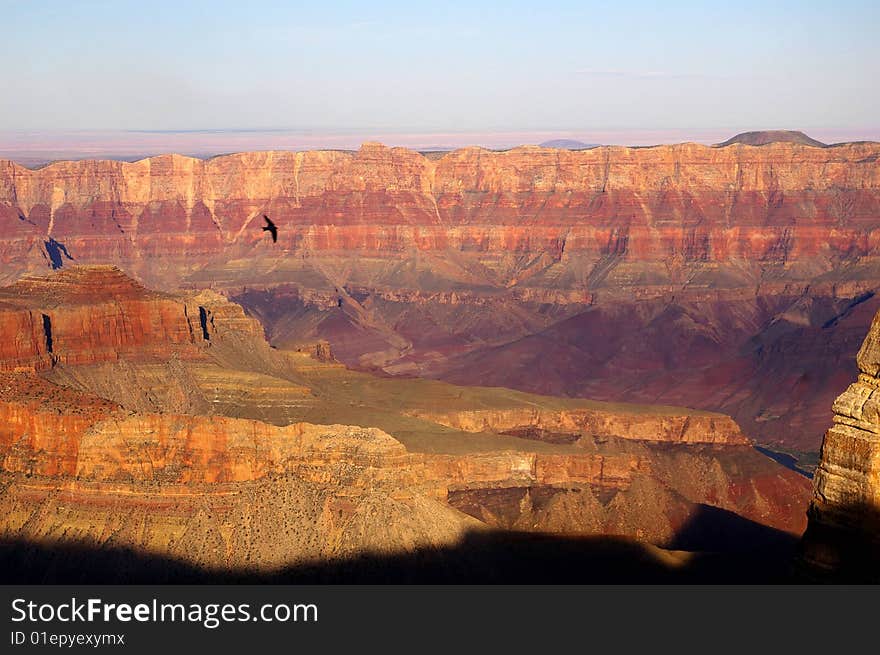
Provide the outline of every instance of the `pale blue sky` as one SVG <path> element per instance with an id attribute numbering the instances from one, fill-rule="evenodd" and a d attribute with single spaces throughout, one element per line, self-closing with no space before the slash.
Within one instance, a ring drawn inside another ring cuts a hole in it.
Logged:
<path id="1" fill-rule="evenodd" d="M 0 130 L 270 128 L 411 131 L 585 130 L 616 128 L 814 127 L 855 128 L 877 125 L 880 106 L 880 10 L 877 1 L 795 2 L 516 2 L 250 2 L 122 1 L 44 2 L 0 1 L 3 19 L 4 98 L 0 105 Z"/>

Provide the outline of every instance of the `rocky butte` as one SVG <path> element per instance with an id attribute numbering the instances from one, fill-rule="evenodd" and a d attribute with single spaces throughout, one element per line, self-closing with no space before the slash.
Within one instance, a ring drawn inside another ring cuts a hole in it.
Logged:
<path id="1" fill-rule="evenodd" d="M 373 376 L 338 364 L 326 344 L 287 350 L 269 346 L 259 323 L 223 296 L 206 289 L 167 294 L 150 290 L 111 266 L 66 267 L 47 276 L 28 276 L 0 290 L 0 320 L 5 338 L 0 364 L 0 552 L 7 581 L 173 581 L 205 579 L 527 581 L 766 579 L 785 574 L 779 567 L 803 529 L 809 481 L 757 452 L 729 416 L 698 410 L 539 396 L 502 388 L 460 387 L 437 381 Z"/>

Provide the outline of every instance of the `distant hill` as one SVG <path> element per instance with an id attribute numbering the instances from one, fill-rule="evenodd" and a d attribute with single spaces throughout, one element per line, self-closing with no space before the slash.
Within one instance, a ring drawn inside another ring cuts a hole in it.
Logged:
<path id="1" fill-rule="evenodd" d="M 816 147 L 826 147 L 827 145 L 808 136 L 801 131 L 787 130 L 766 130 L 764 131 L 751 131 L 738 134 L 724 142 L 716 145 L 722 147 L 738 143 L 747 145 L 758 146 L 779 142 L 789 142 Z"/>
<path id="2" fill-rule="evenodd" d="M 596 147 L 601 144 L 589 144 L 577 140 L 567 139 L 556 139 L 543 142 L 539 144 L 540 147 L 576 150 L 586 149 Z"/>

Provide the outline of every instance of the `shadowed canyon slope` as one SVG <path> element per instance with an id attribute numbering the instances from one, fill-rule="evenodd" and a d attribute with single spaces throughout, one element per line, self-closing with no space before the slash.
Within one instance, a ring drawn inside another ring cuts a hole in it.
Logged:
<path id="1" fill-rule="evenodd" d="M 284 567 L 455 548 L 474 539 L 518 543 L 516 534 L 620 535 L 646 543 L 638 557 L 683 564 L 689 556 L 655 548 L 659 546 L 686 550 L 761 549 L 770 535 L 794 535 L 803 529 L 809 481 L 756 452 L 729 417 L 705 411 L 538 396 L 501 388 L 459 387 L 438 381 L 379 378 L 335 364 L 325 344 L 294 350 L 273 349 L 264 341 L 261 326 L 238 306 L 209 289 L 172 294 L 150 291 L 112 267 L 96 266 L 59 271 L 47 277 L 28 277 L 0 290 L 0 323 L 8 338 L 0 357 L 0 443 L 3 558 L 42 557 L 54 548 L 60 553 L 89 549 L 119 558 L 121 552 L 176 559 L 190 567 L 269 574 Z"/>
<path id="2" fill-rule="evenodd" d="M 806 451 L 818 447 L 821 421 L 839 386 L 854 375 L 853 356 L 875 310 L 880 232 L 880 144 L 856 143 L 821 148 L 784 141 L 758 146 L 707 147 L 694 144 L 641 148 L 603 147 L 580 151 L 526 147 L 498 153 L 470 147 L 430 159 L 411 151 L 366 143 L 358 152 L 252 152 L 202 161 L 170 154 L 137 162 L 59 162 L 34 171 L 7 161 L 0 166 L 0 263 L 7 284 L 22 275 L 84 263 L 112 263 L 162 291 L 210 287 L 237 300 L 261 322 L 272 344 L 286 348 L 325 338 L 341 361 L 364 369 L 471 384 L 495 384 L 548 394 L 694 406 L 731 414 L 752 438 Z M 280 226 L 278 244 L 271 244 L 259 229 L 265 212 Z"/>

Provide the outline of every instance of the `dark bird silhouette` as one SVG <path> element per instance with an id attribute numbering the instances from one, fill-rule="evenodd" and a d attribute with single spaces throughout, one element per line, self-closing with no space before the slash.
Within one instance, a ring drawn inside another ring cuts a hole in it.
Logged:
<path id="1" fill-rule="evenodd" d="M 260 228 L 264 231 L 269 231 L 272 237 L 273 243 L 277 241 L 277 237 L 278 231 L 276 225 L 265 214 L 263 215 L 267 225 Z"/>

